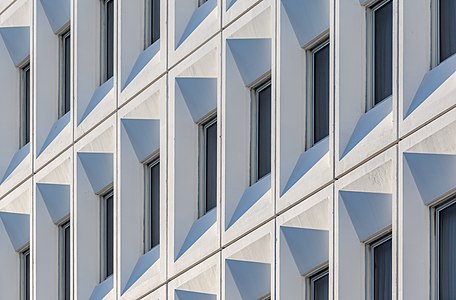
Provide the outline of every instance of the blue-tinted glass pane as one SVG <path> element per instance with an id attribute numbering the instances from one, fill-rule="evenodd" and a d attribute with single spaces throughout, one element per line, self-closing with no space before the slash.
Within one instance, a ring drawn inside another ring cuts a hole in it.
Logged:
<path id="1" fill-rule="evenodd" d="M 314 91 L 313 116 L 314 144 L 326 137 L 329 133 L 329 73 L 330 69 L 329 64 L 329 44 L 314 53 L 314 61 L 313 63 L 314 67 L 313 90 Z"/>

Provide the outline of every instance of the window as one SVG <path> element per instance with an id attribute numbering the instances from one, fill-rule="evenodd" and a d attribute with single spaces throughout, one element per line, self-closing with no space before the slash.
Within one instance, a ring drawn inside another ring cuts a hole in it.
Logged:
<path id="1" fill-rule="evenodd" d="M 101 197 L 102 213 L 102 218 L 101 222 L 102 226 L 101 231 L 102 238 L 101 253 L 101 275 L 102 281 L 108 277 L 113 274 L 113 251 L 114 247 L 113 240 L 114 236 L 113 235 L 113 192 L 112 190 Z"/>
<path id="2" fill-rule="evenodd" d="M 201 6 L 209 0 L 198 0 L 198 6 L 200 7 Z"/>
<path id="3" fill-rule="evenodd" d="M 368 246 L 370 251 L 370 287 L 371 299 L 376 300 L 385 300 L 392 299 L 392 240 L 391 235 L 378 240 L 372 243 Z"/>
<path id="4" fill-rule="evenodd" d="M 146 9 L 146 22 L 145 31 L 146 35 L 145 40 L 145 49 L 151 45 L 155 42 L 160 38 L 160 0 L 147 0 L 145 5 Z"/>
<path id="5" fill-rule="evenodd" d="M 271 172 L 271 81 L 269 80 L 253 90 L 252 109 L 252 137 L 251 182 L 252 184 Z"/>
<path id="6" fill-rule="evenodd" d="M 217 121 L 216 117 L 212 117 L 200 126 L 200 197 L 199 216 L 202 216 L 217 206 Z"/>
<path id="7" fill-rule="evenodd" d="M 329 61 L 329 40 L 326 40 L 313 49 L 309 54 L 309 78 L 310 78 L 308 86 L 309 92 L 309 99 L 307 107 L 308 111 L 308 118 L 307 122 L 308 126 L 308 135 L 307 142 L 308 148 L 328 136 L 329 132 L 329 81 L 330 77 L 329 74 L 330 70 Z"/>
<path id="8" fill-rule="evenodd" d="M 21 148 L 30 142 L 30 108 L 31 104 L 30 100 L 30 64 L 28 63 L 20 69 L 20 75 L 20 148 Z"/>
<path id="9" fill-rule="evenodd" d="M 436 209 L 436 243 L 437 271 L 437 299 L 456 299 L 456 285 L 454 284 L 456 280 L 456 203 L 454 200 L 441 206 Z"/>
<path id="10" fill-rule="evenodd" d="M 68 28 L 64 33 L 60 35 L 60 90 L 59 113 L 59 117 L 61 117 L 70 111 L 70 91 L 71 69 L 71 62 L 70 58 L 71 40 L 70 30 Z"/>
<path id="11" fill-rule="evenodd" d="M 436 18 L 436 25 L 438 29 L 438 33 L 436 34 L 437 44 L 438 49 L 436 49 L 437 61 L 439 63 L 445 60 L 451 56 L 456 52 L 456 33 L 454 29 L 456 26 L 456 2 L 453 0 L 435 0 L 436 8 L 437 8 L 435 12 Z"/>
<path id="12" fill-rule="evenodd" d="M 30 251 L 28 247 L 27 249 L 20 253 L 20 278 L 21 282 L 20 295 L 21 300 L 29 300 L 30 298 Z"/>
<path id="13" fill-rule="evenodd" d="M 105 82 L 113 76 L 114 54 L 114 0 L 102 0 L 102 21 L 103 41 L 101 49 L 102 49 L 102 74 L 103 76 L 102 81 Z"/>
<path id="14" fill-rule="evenodd" d="M 392 93 L 392 23 L 392 0 L 386 0 L 378 3 L 369 9 L 371 16 L 371 29 L 370 31 L 372 35 L 370 57 L 371 55 L 370 63 L 372 67 L 372 71 L 370 72 L 371 82 L 371 102 L 368 108 L 372 107 L 389 97 Z"/>
<path id="15" fill-rule="evenodd" d="M 310 277 L 309 282 L 309 294 L 308 292 L 309 298 L 307 299 L 314 300 L 328 300 L 329 298 L 329 272 L 328 268 L 325 268 L 325 269 Z"/>
<path id="16" fill-rule="evenodd" d="M 60 272 L 60 299 L 65 300 L 70 300 L 70 252 L 71 248 L 70 231 L 70 223 L 69 221 L 60 226 L 59 225 L 60 238 L 59 242 L 60 246 L 60 260 L 59 264 Z"/>
<path id="17" fill-rule="evenodd" d="M 147 189 L 146 193 L 145 218 L 146 223 L 145 230 L 145 253 L 160 243 L 160 163 L 159 158 L 155 158 L 153 161 L 146 165 L 146 185 Z"/>

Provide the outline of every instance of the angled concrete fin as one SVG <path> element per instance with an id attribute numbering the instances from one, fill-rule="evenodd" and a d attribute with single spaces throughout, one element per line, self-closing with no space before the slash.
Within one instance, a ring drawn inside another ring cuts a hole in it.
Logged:
<path id="1" fill-rule="evenodd" d="M 216 300 L 217 296 L 213 294 L 207 294 L 198 292 L 181 290 L 176 289 L 175 291 L 175 295 L 176 299 L 181 300 Z"/>
<path id="2" fill-rule="evenodd" d="M 375 107 L 364 114 L 361 117 L 358 121 L 354 130 L 348 142 L 348 143 L 340 157 L 341 158 L 345 157 L 348 153 L 354 149 L 358 144 L 379 126 L 379 125 L 387 120 L 390 124 L 392 121 L 392 97 L 389 98 L 378 104 Z"/>
<path id="3" fill-rule="evenodd" d="M 295 184 L 311 169 L 319 162 L 324 158 L 325 158 L 329 166 L 329 149 L 329 136 L 318 143 L 308 150 L 302 153 L 298 160 L 294 169 L 285 187 L 282 192 L 282 196 L 284 194 Z"/>
<path id="4" fill-rule="evenodd" d="M 406 111 L 404 108 L 404 113 L 403 118 L 405 119 L 411 115 L 418 107 L 430 97 L 434 94 L 438 95 L 439 91 L 441 91 L 446 94 L 453 94 L 455 87 L 456 77 L 454 74 L 456 71 L 456 56 L 453 55 L 446 60 L 445 61 L 426 73 L 410 105 Z"/>
<path id="5" fill-rule="evenodd" d="M 273 30 L 272 32 L 273 27 L 271 23 L 272 13 L 271 7 L 268 7 L 256 16 L 252 16 L 250 20 L 244 25 L 238 29 L 229 37 L 232 39 L 271 39 L 273 35 Z"/>
<path id="6" fill-rule="evenodd" d="M 37 188 L 40 193 L 52 220 L 56 225 L 66 216 L 70 214 L 70 185 L 58 184 L 37 183 Z"/>
<path id="7" fill-rule="evenodd" d="M 54 33 L 57 33 L 64 25 L 70 21 L 70 0 L 40 0 L 42 6 L 45 12 L 48 19 L 50 25 Z"/>
<path id="8" fill-rule="evenodd" d="M 175 261 L 181 256 L 201 238 L 216 222 L 216 209 L 213 209 L 205 215 L 194 222 L 189 232 L 186 237 L 184 242 L 180 250 L 175 257 Z"/>
<path id="9" fill-rule="evenodd" d="M 242 78 L 245 86 L 248 87 L 254 83 L 259 78 L 271 70 L 271 38 L 249 38 L 247 39 L 227 39 L 228 47 L 235 61 Z"/>
<path id="10" fill-rule="evenodd" d="M 456 155 L 419 153 L 404 153 L 405 159 L 409 167 L 424 204 L 428 205 L 440 196 L 456 189 Z"/>
<path id="11" fill-rule="evenodd" d="M 153 248 L 139 258 L 126 285 L 123 290 L 123 294 L 125 292 L 136 283 L 137 283 L 139 278 L 149 270 L 159 260 L 160 256 L 160 246 L 158 245 Z"/>
<path id="12" fill-rule="evenodd" d="M 252 207 L 265 195 L 270 191 L 271 183 L 271 175 L 269 174 L 261 179 L 256 183 L 246 189 L 243 194 L 238 204 L 234 213 L 230 218 L 230 222 L 226 223 L 226 230 L 230 227 L 236 222 Z"/>
<path id="13" fill-rule="evenodd" d="M 149 119 L 147 120 L 154 119 L 160 119 L 160 91 L 156 91 L 146 99 L 140 103 L 123 117 L 122 119 Z"/>
<path id="14" fill-rule="evenodd" d="M 322 0 L 318 1 L 312 0 L 281 0 L 299 43 L 301 47 L 304 47 L 316 38 L 329 29 L 329 17 L 330 13 L 328 0 Z"/>
<path id="15" fill-rule="evenodd" d="M 304 275 L 326 262 L 329 258 L 329 231 L 325 230 L 311 229 L 307 228 L 289 227 L 281 227 L 281 233 L 285 240 L 301 275 Z"/>
<path id="16" fill-rule="evenodd" d="M 78 125 L 82 123 L 86 118 L 95 108 L 113 89 L 113 84 L 114 80 L 112 76 L 110 79 L 109 79 L 97 88 L 92 96 L 92 97 L 89 103 L 81 117 L 78 120 Z"/>
<path id="17" fill-rule="evenodd" d="M 30 54 L 30 30 L 28 26 L 22 27 L 4 27 L 0 28 L 0 35 L 1 35 L 10 55 L 11 59 L 17 68 Z"/>
<path id="18" fill-rule="evenodd" d="M 91 185 L 94 193 L 98 193 L 99 192 L 113 182 L 113 153 L 89 153 L 79 152 L 78 157 L 83 167 Z"/>
<path id="19" fill-rule="evenodd" d="M 240 261 L 228 259 L 226 263 L 241 297 L 244 299 L 260 299 L 270 293 L 271 289 L 271 282 L 270 278 L 271 272 L 271 268 L 270 264 L 260 263 L 256 262 Z M 229 295 L 227 294 L 227 299 L 230 299 Z"/>
<path id="20" fill-rule="evenodd" d="M 206 2 L 197 9 L 196 9 L 188 23 L 178 43 L 176 43 L 176 49 L 180 46 L 203 21 L 205 19 L 214 11 L 217 6 L 217 0 L 209 0 Z"/>
<path id="21" fill-rule="evenodd" d="M 90 295 L 90 300 L 100 300 L 105 298 L 113 289 L 113 276 L 109 276 L 108 278 L 97 285 L 92 292 L 91 297 Z"/>
<path id="22" fill-rule="evenodd" d="M 138 57 L 125 83 L 123 86 L 125 88 L 142 70 L 157 54 L 160 50 L 160 39 L 156 41 L 141 53 Z"/>
<path id="23" fill-rule="evenodd" d="M 202 118 L 217 107 L 217 78 L 176 78 L 177 87 L 179 88 L 182 95 L 186 103 L 193 120 L 196 124 Z"/>
<path id="24" fill-rule="evenodd" d="M 29 219 L 30 219 L 28 214 L 23 214 L 8 212 L 0 212 L 0 217 L 7 232 L 10 239 L 12 245 L 15 251 L 20 251 L 24 246 L 30 242 L 30 223 Z"/>
<path id="25" fill-rule="evenodd" d="M 5 172 L 2 179 L 1 178 L 0 184 L 4 182 L 14 171 L 25 159 L 30 152 L 30 143 L 28 143 L 17 151 L 14 155 L 8 166 L 8 167 Z"/>
<path id="26" fill-rule="evenodd" d="M 50 131 L 43 144 L 38 153 L 38 155 L 42 153 L 54 140 L 65 127 L 69 124 L 70 120 L 70 111 L 56 121 Z"/>
<path id="27" fill-rule="evenodd" d="M 160 148 L 160 120 L 133 119 L 122 119 L 121 122 L 127 134 L 139 161 L 143 161 L 149 155 L 155 151 Z"/>
<path id="28" fill-rule="evenodd" d="M 392 224 L 392 195 L 384 193 L 357 192 L 353 191 L 340 191 L 339 193 L 347 211 L 360 242 L 363 242 L 375 234 L 386 228 Z"/>

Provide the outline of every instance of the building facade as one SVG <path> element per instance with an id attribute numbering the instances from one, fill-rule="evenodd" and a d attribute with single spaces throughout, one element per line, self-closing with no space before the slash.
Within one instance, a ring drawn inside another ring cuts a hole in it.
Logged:
<path id="1" fill-rule="evenodd" d="M 282 299 L 401 300 L 456 299 L 456 118 L 456 2 L 447 0 L 4 0 L 0 4 L 0 299 L 42 300 L 59 299 L 219 299 L 236 300 Z"/>

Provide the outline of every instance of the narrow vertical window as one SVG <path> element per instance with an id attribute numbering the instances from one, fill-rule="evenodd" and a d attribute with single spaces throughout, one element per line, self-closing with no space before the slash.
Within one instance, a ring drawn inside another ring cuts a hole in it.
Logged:
<path id="1" fill-rule="evenodd" d="M 71 73 L 70 65 L 71 67 L 70 57 L 71 41 L 70 30 L 68 30 L 60 35 L 60 90 L 59 117 L 61 117 L 70 111 L 70 88 Z"/>
<path id="2" fill-rule="evenodd" d="M 329 73 L 330 69 L 329 62 L 329 41 L 326 40 L 311 51 L 310 62 L 310 67 L 311 85 L 309 86 L 310 94 L 310 99 L 308 107 L 309 131 L 308 148 L 328 136 L 329 132 L 329 80 L 330 78 Z"/>
<path id="3" fill-rule="evenodd" d="M 309 290 L 310 300 L 328 300 L 329 298 L 329 271 L 330 270 L 326 269 L 311 277 L 309 281 L 310 283 Z"/>
<path id="4" fill-rule="evenodd" d="M 103 5 L 103 16 L 102 20 L 103 36 L 103 45 L 102 49 L 103 51 L 102 55 L 103 63 L 103 68 L 102 72 L 103 76 L 103 83 L 109 79 L 113 76 L 114 62 L 114 0 L 102 0 Z"/>
<path id="5" fill-rule="evenodd" d="M 453 201 L 437 208 L 437 218 L 436 222 L 437 230 L 437 255 L 438 261 L 437 265 L 438 271 L 437 273 L 438 277 L 438 299 L 456 299 L 456 251 L 456 203 Z"/>
<path id="6" fill-rule="evenodd" d="M 438 15 L 439 13 L 438 21 L 439 31 L 438 35 L 439 41 L 439 63 L 445 60 L 449 57 L 456 53 L 456 30 L 455 32 L 456 24 L 456 2 L 453 0 L 436 0 L 438 3 Z"/>
<path id="7" fill-rule="evenodd" d="M 145 211 L 146 213 L 145 218 L 146 222 L 145 239 L 146 243 L 145 248 L 146 252 L 158 245 L 160 242 L 160 162 L 159 158 L 156 158 L 146 166 L 147 193 Z"/>
<path id="8" fill-rule="evenodd" d="M 102 211 L 102 227 L 101 231 L 102 235 L 102 253 L 101 257 L 102 265 L 102 281 L 113 274 L 113 252 L 114 248 L 113 239 L 114 238 L 113 233 L 114 226 L 113 221 L 113 192 L 112 190 L 101 197 Z"/>
<path id="9" fill-rule="evenodd" d="M 60 265 L 59 263 L 60 271 L 60 299 L 65 300 L 70 300 L 70 252 L 71 248 L 70 235 L 70 222 L 68 221 L 59 227 L 60 235 Z"/>
<path id="10" fill-rule="evenodd" d="M 371 106 L 374 106 L 390 96 L 392 93 L 392 15 L 392 0 L 385 0 L 387 1 L 382 1 L 371 8 L 372 16 L 372 49 L 371 53 L 372 61 L 372 98 L 372 102 Z"/>
<path id="11" fill-rule="evenodd" d="M 200 152 L 200 187 L 200 217 L 202 216 L 217 206 L 217 120 L 215 116 L 208 121 L 201 125 Z"/>
<path id="12" fill-rule="evenodd" d="M 252 184 L 271 172 L 271 82 L 269 81 L 264 84 L 254 89 L 252 105 L 252 162 L 251 166 L 252 174 Z"/>
<path id="13" fill-rule="evenodd" d="M 21 148 L 30 142 L 30 109 L 31 105 L 30 98 L 30 64 L 28 63 L 23 67 L 21 68 L 20 73 L 20 146 Z"/>
<path id="14" fill-rule="evenodd" d="M 146 23 L 145 21 L 146 26 L 145 30 L 146 34 L 146 38 L 145 49 L 151 45 L 155 42 L 160 38 L 160 0 L 146 0 Z"/>
<path id="15" fill-rule="evenodd" d="M 369 245 L 370 249 L 371 281 L 371 292 L 373 300 L 387 300 L 392 299 L 392 241 L 391 236 L 387 236 Z"/>
<path id="16" fill-rule="evenodd" d="M 21 294 L 21 300 L 29 300 L 30 298 L 30 251 L 28 247 L 27 249 L 20 253 L 20 266 Z"/>

